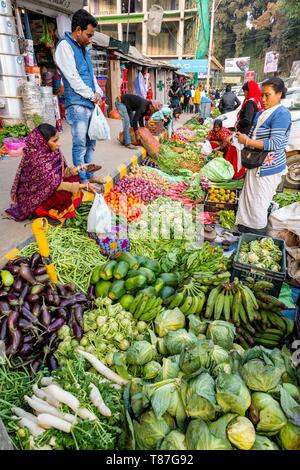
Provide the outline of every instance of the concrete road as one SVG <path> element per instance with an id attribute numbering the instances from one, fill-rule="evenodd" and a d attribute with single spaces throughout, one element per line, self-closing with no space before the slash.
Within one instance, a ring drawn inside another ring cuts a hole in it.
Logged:
<path id="1" fill-rule="evenodd" d="M 3 256 L 15 247 L 20 245 L 32 235 L 30 221 L 16 222 L 6 218 L 4 210 L 10 206 L 10 191 L 16 172 L 18 166 L 20 162 L 20 158 L 9 158 L 0 162 L 0 263 Z M 117 138 L 122 126 L 121 121 L 108 119 L 111 130 L 111 141 L 97 143 L 94 161 L 97 164 L 102 165 L 102 170 L 96 174 L 102 176 L 107 176 L 119 165 L 130 159 L 131 156 L 137 152 L 125 148 L 118 143 Z M 63 130 L 61 137 L 61 148 L 68 164 L 72 164 L 72 157 L 71 153 L 72 143 L 70 128 L 64 121 Z M 193 116 L 184 114 L 176 124 L 176 128 L 181 126 Z"/>

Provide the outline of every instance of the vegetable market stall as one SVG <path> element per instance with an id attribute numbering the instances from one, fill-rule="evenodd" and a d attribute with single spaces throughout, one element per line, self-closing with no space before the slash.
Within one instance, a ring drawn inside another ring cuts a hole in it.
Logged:
<path id="1" fill-rule="evenodd" d="M 59 283 L 52 283 L 36 243 L 26 246 L 19 257 L 8 262 L 1 272 L 0 305 L 0 337 L 7 356 L 0 364 L 0 416 L 16 449 L 64 450 L 68 449 L 139 450 L 300 450 L 300 374 L 289 347 L 294 327 L 294 321 L 284 315 L 285 304 L 274 295 L 272 279 L 252 276 L 255 270 L 282 268 L 285 252 L 270 237 L 258 238 L 241 244 L 235 260 L 220 247 L 207 242 L 199 244 L 197 228 L 197 206 L 206 202 L 223 205 L 217 215 L 226 230 L 234 228 L 234 208 L 225 206 L 237 203 L 236 183 L 229 181 L 214 183 L 222 187 L 213 188 L 212 183 L 198 171 L 208 163 L 198 157 L 207 129 L 192 121 L 192 128 L 180 130 L 176 141 L 162 143 L 158 169 L 139 165 L 104 196 L 117 225 L 128 224 L 127 234 L 131 249 L 108 259 L 102 254 L 95 240 L 86 233 L 90 203 L 84 203 L 77 211 L 76 218 L 65 227 L 49 228 L 47 238 Z M 236 261 L 251 268 L 242 278 L 235 270 Z"/>

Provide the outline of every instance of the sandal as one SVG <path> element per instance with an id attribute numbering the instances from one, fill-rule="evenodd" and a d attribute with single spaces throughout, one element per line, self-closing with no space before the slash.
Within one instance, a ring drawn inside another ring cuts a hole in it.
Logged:
<path id="1" fill-rule="evenodd" d="M 129 149 L 136 150 L 136 148 L 137 146 L 132 145 L 134 144 L 128 144 L 130 145 L 125 145 L 125 147 Z"/>

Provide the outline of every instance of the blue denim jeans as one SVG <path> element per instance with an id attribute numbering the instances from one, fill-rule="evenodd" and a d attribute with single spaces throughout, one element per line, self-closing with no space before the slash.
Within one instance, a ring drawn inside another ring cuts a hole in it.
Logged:
<path id="1" fill-rule="evenodd" d="M 88 133 L 89 126 L 93 110 L 79 105 L 73 105 L 68 107 L 66 111 L 67 115 L 67 120 L 71 127 L 73 144 L 72 147 L 72 152 L 73 164 L 76 166 L 84 164 L 88 164 L 92 162 L 94 153 L 96 146 L 96 141 L 89 138 Z M 94 175 L 84 170 L 79 172 L 80 181 L 82 182 L 91 179 Z"/>
<path id="2" fill-rule="evenodd" d="M 130 117 L 127 110 L 126 106 L 117 99 L 115 103 L 116 108 L 119 112 L 122 118 L 123 122 L 124 141 L 124 145 L 129 145 L 132 143 L 130 133 L 130 129 L 131 125 L 130 121 Z"/>
<path id="3" fill-rule="evenodd" d="M 203 102 L 205 103 L 201 103 L 201 115 L 203 119 L 210 117 L 210 113 L 211 105 L 210 103 Z"/>

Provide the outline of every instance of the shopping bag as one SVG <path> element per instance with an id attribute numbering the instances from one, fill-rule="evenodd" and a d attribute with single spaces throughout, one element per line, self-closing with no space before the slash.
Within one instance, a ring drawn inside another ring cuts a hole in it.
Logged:
<path id="1" fill-rule="evenodd" d="M 87 232 L 91 233 L 95 233 L 97 234 L 102 233 L 111 232 L 112 223 L 111 220 L 111 213 L 102 195 L 97 193 L 96 192 L 94 201 L 88 216 L 87 227 Z"/>
<path id="2" fill-rule="evenodd" d="M 213 151 L 213 149 L 209 141 L 207 139 L 204 143 L 203 147 L 202 145 L 201 153 L 206 156 L 212 155 L 211 154 Z"/>
<path id="3" fill-rule="evenodd" d="M 111 138 L 110 132 L 110 128 L 106 119 L 102 111 L 98 105 L 95 105 L 93 113 L 91 119 L 88 132 L 89 138 L 92 140 L 110 140 Z"/>

